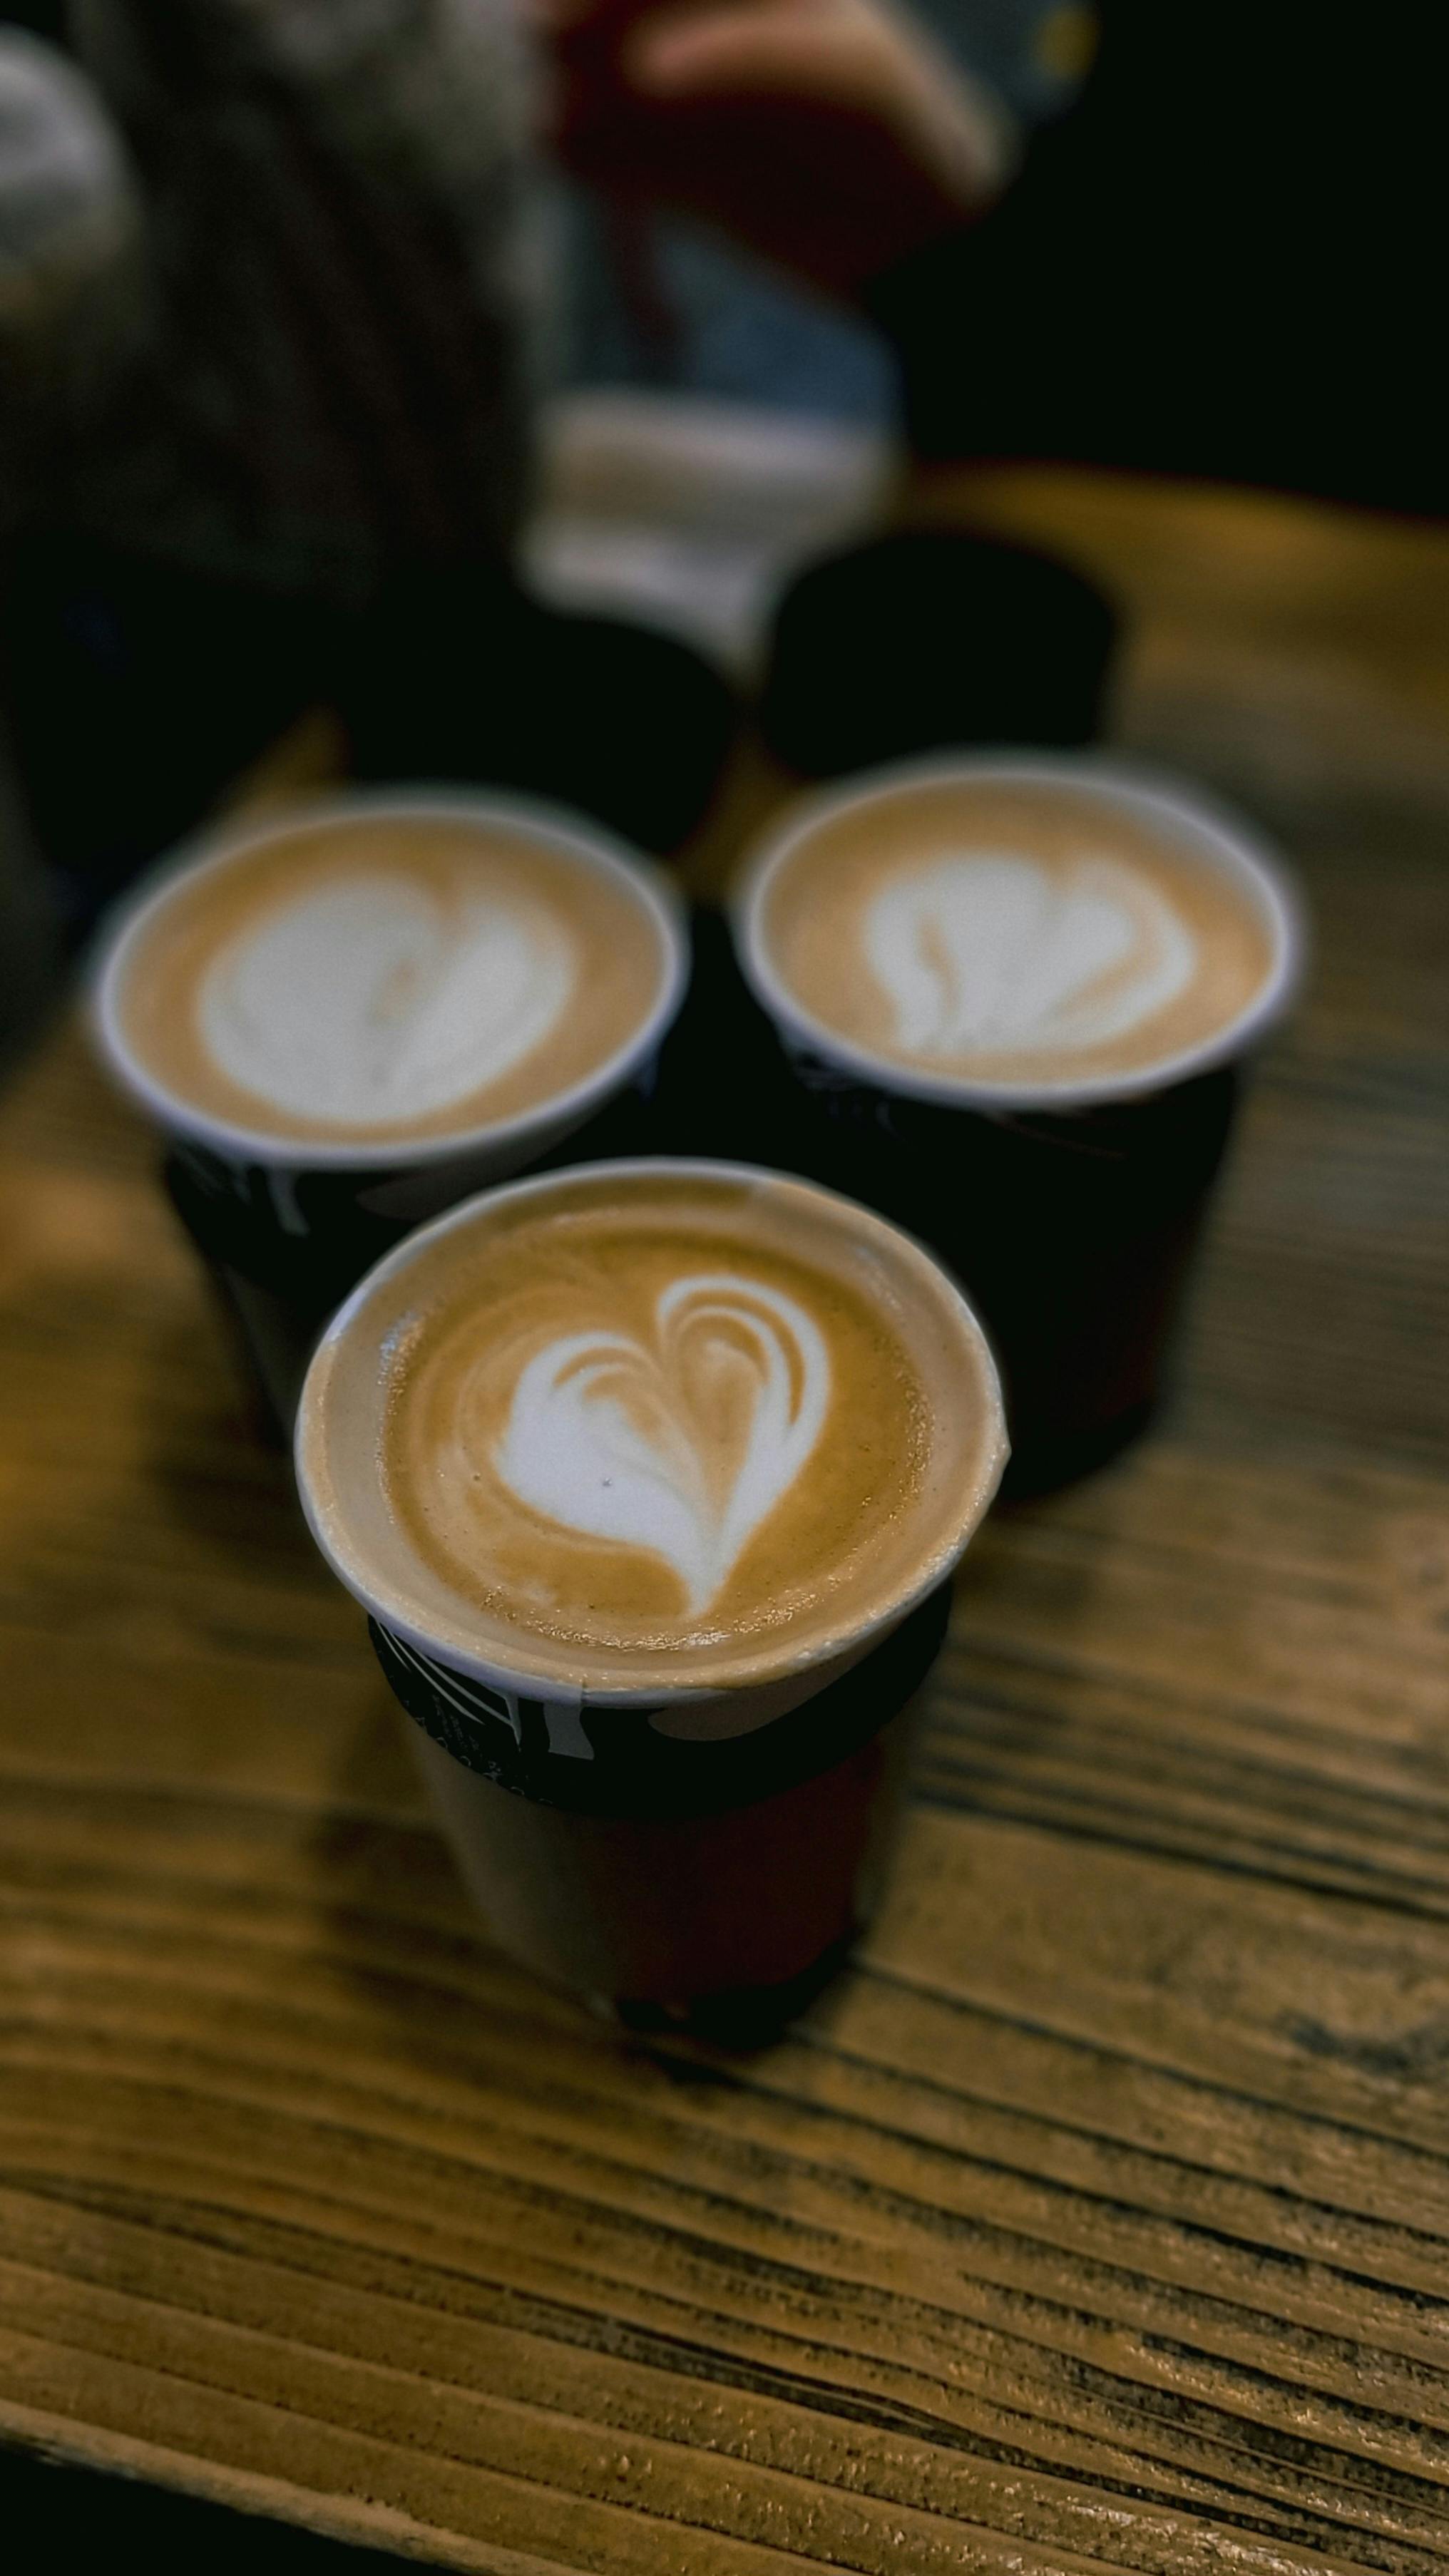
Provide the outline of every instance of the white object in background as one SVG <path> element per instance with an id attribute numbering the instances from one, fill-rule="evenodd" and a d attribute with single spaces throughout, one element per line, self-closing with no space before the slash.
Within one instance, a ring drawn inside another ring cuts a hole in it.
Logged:
<path id="1" fill-rule="evenodd" d="M 560 397 L 545 411 L 542 427 L 542 500 L 523 542 L 524 568 L 535 593 L 557 608 L 632 617 L 670 630 L 744 676 L 757 665 L 775 599 L 792 569 L 815 553 L 870 529 L 881 515 L 897 453 L 881 433 L 845 423 L 694 396 L 602 389 Z"/>

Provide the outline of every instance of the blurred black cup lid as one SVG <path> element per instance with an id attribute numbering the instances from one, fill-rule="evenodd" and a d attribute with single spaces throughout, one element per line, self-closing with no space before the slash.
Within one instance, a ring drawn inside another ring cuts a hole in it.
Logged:
<path id="1" fill-rule="evenodd" d="M 776 615 L 761 707 L 761 727 L 768 747 L 782 763 L 809 777 L 829 777 L 916 753 L 967 745 L 1085 745 L 1097 734 L 1117 626 L 1112 606 L 1090 582 L 1063 563 L 1027 548 L 954 530 L 922 529 L 892 534 L 824 559 L 804 571 L 785 592 Z"/>
<path id="2" fill-rule="evenodd" d="M 355 775 L 367 780 L 454 781 L 503 787 L 574 807 L 657 855 L 672 854 L 697 826 L 713 796 L 739 721 L 737 700 L 725 678 L 691 647 L 644 624 L 554 611 L 500 586 L 449 589 L 441 582 L 390 598 L 369 623 L 342 697 Z"/>

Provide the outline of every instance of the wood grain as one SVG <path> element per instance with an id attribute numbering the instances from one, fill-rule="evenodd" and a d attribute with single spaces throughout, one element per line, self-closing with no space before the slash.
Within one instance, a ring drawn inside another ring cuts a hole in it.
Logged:
<path id="1" fill-rule="evenodd" d="M 1196 1296 L 1174 1404 L 1138 1453 L 1070 1495 L 996 1517 L 969 1559 L 891 1898 L 857 1966 L 779 2046 L 752 2059 L 615 2040 L 489 1950 L 433 1836 L 355 1615 L 313 1558 L 280 1466 L 247 1442 L 203 1294 L 152 1186 L 150 1146 L 64 1029 L 0 1107 L 0 2429 L 30 2445 L 497 2576 L 761 2576 L 828 2565 L 877 2572 L 1419 2570 L 1449 2559 L 1449 538 L 1282 504 L 1076 476 L 1008 474 L 943 482 L 930 507 L 1042 536 L 1109 578 L 1136 616 L 1115 720 L 1120 740 L 1232 792 L 1290 845 L 1321 922 L 1311 1003 L 1261 1073 Z"/>

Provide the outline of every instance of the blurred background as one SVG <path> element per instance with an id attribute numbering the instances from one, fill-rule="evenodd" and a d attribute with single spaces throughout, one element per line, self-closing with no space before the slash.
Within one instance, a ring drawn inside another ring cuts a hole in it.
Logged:
<path id="1" fill-rule="evenodd" d="M 322 767 L 363 776 L 475 777 L 562 794 L 659 849 L 678 846 L 706 810 L 745 700 L 764 686 L 776 745 L 820 775 L 812 712 L 892 641 L 948 657 L 979 626 L 1028 618 L 999 569 L 955 557 L 867 563 L 770 670 L 770 621 L 795 569 L 888 522 L 914 463 L 1039 458 L 1268 486 L 1390 511 L 1438 515 L 1447 497 L 1443 397 L 1433 352 L 1446 194 L 1413 15 L 1391 10 L 1334 34 L 1290 9 L 987 0 L 708 0 L 657 9 L 633 0 L 10 0 L 0 12 L 0 771 L 1 1024 L 13 1048 L 103 903 L 309 709 L 332 710 Z M 945 711 L 868 751 L 1001 734 L 1062 739 L 1047 619 L 1042 704 Z"/>

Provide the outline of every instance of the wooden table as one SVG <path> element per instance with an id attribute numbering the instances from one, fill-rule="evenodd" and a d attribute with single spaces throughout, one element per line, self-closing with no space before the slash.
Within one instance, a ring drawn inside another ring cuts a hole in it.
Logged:
<path id="1" fill-rule="evenodd" d="M 0 1106 L 0 1895 L 0 2432 L 43 2449 L 495 2576 L 777 2576 L 777 2571 L 1421 2569 L 1449 2555 L 1449 537 L 1270 502 L 1064 475 L 963 477 L 940 496 L 960 515 L 1037 532 L 1108 574 L 1138 614 L 1117 733 L 1238 796 L 1294 853 L 1322 924 L 1313 998 L 1262 1072 L 1206 1264 L 1175 1406 L 1134 1456 L 1074 1493 L 994 1520 L 970 1558 L 893 1895 L 856 1968 L 781 2045 L 751 2061 L 616 2040 L 506 1967 L 484 1941 L 433 1835 L 356 1613 L 312 1556 L 279 1465 L 245 1438 L 199 1283 L 153 1187 L 149 1143 L 63 1032 Z"/>

